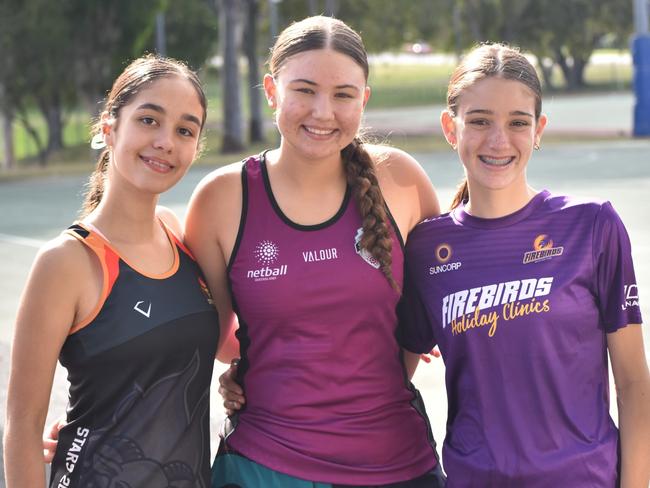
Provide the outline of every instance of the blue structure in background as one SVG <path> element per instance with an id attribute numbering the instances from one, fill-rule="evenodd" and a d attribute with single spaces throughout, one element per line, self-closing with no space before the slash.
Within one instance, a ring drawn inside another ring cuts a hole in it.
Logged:
<path id="1" fill-rule="evenodd" d="M 634 125 L 633 132 L 634 136 L 650 136 L 650 35 L 637 35 L 633 41 L 632 48 L 634 67 L 634 87 L 636 99 L 634 110 Z"/>
<path id="2" fill-rule="evenodd" d="M 632 50 L 634 69 L 634 88 L 636 100 L 634 111 L 634 115 L 633 136 L 650 136 L 650 34 L 648 31 L 648 0 L 634 0 L 635 25 L 636 35 L 632 43 Z"/>

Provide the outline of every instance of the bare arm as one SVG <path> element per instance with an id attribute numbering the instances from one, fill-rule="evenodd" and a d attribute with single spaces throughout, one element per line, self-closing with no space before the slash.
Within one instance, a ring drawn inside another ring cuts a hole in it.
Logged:
<path id="1" fill-rule="evenodd" d="M 411 381 L 416 370 L 420 360 L 420 354 L 415 353 L 405 350 L 407 349 L 402 349 L 403 353 L 403 360 L 406 370 L 409 381 L 410 379 Z"/>
<path id="2" fill-rule="evenodd" d="M 79 265 L 78 255 L 85 252 L 79 244 L 60 238 L 37 256 L 21 300 L 17 316 L 12 348 L 4 443 L 4 458 L 7 488 L 45 487 L 42 437 L 57 359 L 61 348 L 75 319 L 78 299 L 76 282 Z"/>
<path id="3" fill-rule="evenodd" d="M 417 161 L 405 152 L 392 148 L 370 146 L 370 151 L 375 159 L 380 161 L 377 165 L 377 172 L 383 194 L 403 237 L 405 242 L 408 238 L 408 234 L 418 223 L 427 218 L 438 216 L 441 213 L 437 195 L 431 182 L 423 169 Z M 429 363 L 427 355 L 420 355 L 403 350 L 403 360 L 409 379 L 413 377 L 420 357 Z"/>
<path id="4" fill-rule="evenodd" d="M 621 441 L 621 488 L 647 488 L 650 484 L 650 375 L 644 349 L 641 325 L 629 325 L 624 328 L 607 335 L 608 346 L 616 388 L 619 414 L 619 425 Z"/>
<path id="5" fill-rule="evenodd" d="M 236 237 L 241 211 L 241 186 L 236 173 L 225 174 L 214 173 L 209 175 L 199 184 L 190 201 L 185 224 L 185 241 L 195 257 L 205 277 L 219 314 L 220 336 L 217 357 L 221 362 L 228 363 L 234 358 L 239 356 L 239 344 L 234 335 L 238 325 L 233 309 L 227 279 L 227 261 Z M 237 201 L 237 192 L 231 187 L 238 184 L 239 201 Z M 224 246 L 229 246 L 228 255 L 224 252 Z"/>

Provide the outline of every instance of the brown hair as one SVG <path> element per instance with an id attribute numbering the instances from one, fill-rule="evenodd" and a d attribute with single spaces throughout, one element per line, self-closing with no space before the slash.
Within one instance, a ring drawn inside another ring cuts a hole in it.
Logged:
<path id="1" fill-rule="evenodd" d="M 372 157 L 366 150 L 362 138 L 358 136 L 340 152 L 348 182 L 352 189 L 363 221 L 363 235 L 359 245 L 367 251 L 379 262 L 380 268 L 393 288 L 399 291 L 399 287 L 395 281 L 392 271 L 392 241 L 385 202 L 379 186 Z M 340 20 L 323 16 L 314 16 L 292 24 L 282 31 L 272 48 L 268 64 L 272 76 L 276 77 L 282 67 L 291 56 L 310 50 L 331 49 L 349 57 L 362 68 L 367 82 L 369 71 L 367 54 L 360 35 Z"/>
<path id="2" fill-rule="evenodd" d="M 453 72 L 448 85 L 447 98 L 447 109 L 454 118 L 457 114 L 459 99 L 464 90 L 482 80 L 491 77 L 497 77 L 521 82 L 531 90 L 535 98 L 535 119 L 538 120 L 541 114 L 542 106 L 542 92 L 540 80 L 534 67 L 518 49 L 501 43 L 487 43 L 476 47 L 467 54 Z M 452 202 L 451 208 L 455 208 L 469 199 L 467 180 L 463 179 Z"/>
<path id="3" fill-rule="evenodd" d="M 121 108 L 127 105 L 142 90 L 158 79 L 176 76 L 184 78 L 191 82 L 196 91 L 203 110 L 201 130 L 204 126 L 207 114 L 207 98 L 197 74 L 180 61 L 173 59 L 149 54 L 134 60 L 125 68 L 115 81 L 105 101 L 102 112 L 114 119 L 118 119 Z M 80 215 L 84 217 L 94 210 L 100 202 L 104 192 L 104 180 L 110 157 L 107 147 L 100 153 L 95 170 L 89 178 L 86 192 Z M 93 126 L 93 134 L 97 135 L 102 133 L 102 120 L 100 119 Z"/>

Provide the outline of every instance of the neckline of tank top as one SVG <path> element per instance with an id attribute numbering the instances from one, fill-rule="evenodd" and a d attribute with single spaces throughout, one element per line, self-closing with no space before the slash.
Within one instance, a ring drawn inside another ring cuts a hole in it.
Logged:
<path id="1" fill-rule="evenodd" d="M 109 239 L 93 224 L 79 221 L 76 224 L 92 232 L 125 263 L 132 269 L 139 274 L 145 277 L 156 280 L 160 280 L 168 278 L 174 275 L 178 270 L 180 264 L 180 260 L 178 246 L 175 241 L 173 233 L 161 219 L 157 218 L 166 235 L 173 252 L 173 260 L 172 264 L 168 270 L 162 273 L 154 274 L 148 273 L 133 264 L 127 259 L 123 255 L 116 247 L 112 245 Z"/>
<path id="2" fill-rule="evenodd" d="M 473 216 L 465 211 L 464 204 L 452 210 L 451 215 L 454 220 L 459 223 L 471 227 L 489 229 L 496 229 L 510 226 L 522 221 L 531 215 L 537 208 L 544 203 L 551 194 L 548 190 L 543 189 L 531 198 L 527 204 L 518 210 L 510 214 L 497 218 L 484 218 Z"/>
<path id="3" fill-rule="evenodd" d="M 315 231 L 323 229 L 336 223 L 344 214 L 348 207 L 351 196 L 351 188 L 349 184 L 346 184 L 346 190 L 340 206 L 336 213 L 331 217 L 323 222 L 316 224 L 305 225 L 293 221 L 283 212 L 278 203 L 273 192 L 270 181 L 266 164 L 266 156 L 268 149 L 259 155 L 259 160 L 264 184 L 267 196 L 276 215 L 287 225 L 297 230 L 304 231 Z"/>

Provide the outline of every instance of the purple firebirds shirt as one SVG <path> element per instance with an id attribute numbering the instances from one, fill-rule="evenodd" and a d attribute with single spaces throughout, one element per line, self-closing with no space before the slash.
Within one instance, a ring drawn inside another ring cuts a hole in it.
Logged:
<path id="1" fill-rule="evenodd" d="M 606 335 L 632 323 L 642 323 L 628 235 L 610 203 L 585 202 L 543 191 L 516 213 L 497 219 L 480 219 L 467 214 L 462 207 L 417 226 L 409 236 L 406 254 L 406 284 L 400 310 L 402 344 L 413 352 L 427 352 L 437 343 L 445 361 L 448 404 L 447 434 L 443 448 L 443 465 L 448 476 L 448 487 L 615 487 L 617 478 L 618 432 L 610 416 Z"/>
<path id="2" fill-rule="evenodd" d="M 229 267 L 229 276 L 235 309 L 240 321 L 239 337 L 242 357 L 239 369 L 247 400 L 245 410 L 233 419 L 234 431 L 225 439 L 228 446 L 256 462 L 277 471 L 308 480 L 335 483 L 373 485 L 385 484 L 418 477 L 436 466 L 437 460 L 427 418 L 406 378 L 400 358 L 400 348 L 395 336 L 397 325 L 396 306 L 399 298 L 377 266 L 373 258 L 357 248 L 362 221 L 348 189 L 340 210 L 327 222 L 311 226 L 298 225 L 285 216 L 274 198 L 263 158 L 249 158 L 242 171 L 243 205 L 240 229 Z M 403 251 L 401 241 L 393 231 L 393 275 L 400 284 L 403 276 Z"/>

